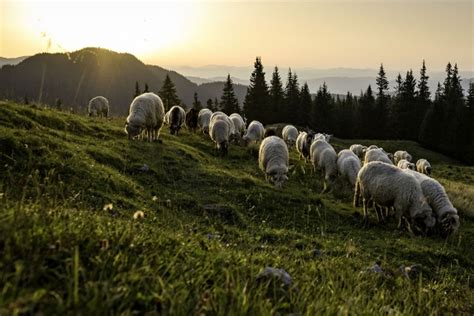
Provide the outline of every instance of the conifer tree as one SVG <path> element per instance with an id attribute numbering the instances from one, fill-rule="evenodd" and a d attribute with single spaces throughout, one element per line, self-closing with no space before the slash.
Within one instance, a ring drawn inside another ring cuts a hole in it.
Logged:
<path id="1" fill-rule="evenodd" d="M 373 115 L 374 119 L 373 123 L 374 125 L 374 129 L 379 131 L 379 138 L 385 139 L 389 137 L 389 134 L 391 134 L 387 125 L 388 113 L 388 104 L 389 100 L 388 89 L 388 81 L 382 63 L 379 71 L 376 81 L 378 91 Z"/>
<path id="2" fill-rule="evenodd" d="M 147 83 L 145 83 L 145 87 L 143 93 L 149 92 L 149 87 Z"/>
<path id="3" fill-rule="evenodd" d="M 381 64 L 378 75 L 376 79 L 376 82 L 378 89 L 377 97 L 382 99 L 386 97 L 387 96 L 388 86 L 388 82 L 385 71 L 384 72 L 383 64 Z"/>
<path id="4" fill-rule="evenodd" d="M 198 93 L 196 92 L 194 92 L 192 107 L 199 112 L 202 108 L 202 105 L 198 97 Z"/>
<path id="5" fill-rule="evenodd" d="M 134 98 L 140 95 L 141 93 L 138 81 L 136 81 L 135 88 Z"/>
<path id="6" fill-rule="evenodd" d="M 371 86 L 369 85 L 365 93 L 360 96 L 359 102 L 357 110 L 357 118 L 358 124 L 357 133 L 358 131 L 357 138 L 373 138 L 377 137 L 376 132 L 372 127 L 374 109 L 375 105 L 375 98 L 374 98 Z"/>
<path id="7" fill-rule="evenodd" d="M 419 128 L 428 109 L 429 109 L 431 101 L 430 98 L 430 93 L 428 83 L 429 76 L 427 76 L 426 71 L 425 60 L 423 60 L 422 67 L 420 71 L 420 78 L 417 86 L 418 90 L 416 94 L 416 111 L 415 126 L 418 127 L 417 131 L 419 131 Z"/>
<path id="8" fill-rule="evenodd" d="M 287 84 L 285 90 L 285 104 L 283 113 L 286 120 L 287 121 L 294 124 L 300 124 L 299 120 L 300 108 L 299 110 L 300 104 L 300 95 L 299 86 L 298 82 L 297 75 L 292 73 L 290 68 L 289 70 Z"/>
<path id="9" fill-rule="evenodd" d="M 396 96 L 399 96 L 401 94 L 402 90 L 403 82 L 401 74 L 399 73 L 396 80 L 396 85 L 397 83 L 396 90 Z"/>
<path id="10" fill-rule="evenodd" d="M 298 120 L 297 124 L 298 124 L 304 127 L 309 127 L 311 122 L 310 121 L 310 116 L 312 108 L 312 99 L 309 88 L 307 83 L 305 83 L 301 89 L 300 94 L 300 102 Z"/>
<path id="11" fill-rule="evenodd" d="M 276 66 L 272 75 L 271 85 L 269 93 L 270 110 L 268 114 L 270 115 L 270 120 L 272 123 L 281 122 L 285 121 L 283 110 L 284 112 L 284 106 L 285 104 L 283 87 L 281 79 L 278 68 Z"/>
<path id="12" fill-rule="evenodd" d="M 315 130 L 319 132 L 332 133 L 333 100 L 331 95 L 328 90 L 325 81 L 319 89 L 314 100 L 313 105 L 313 109 L 311 117 L 313 122 L 312 125 Z"/>
<path id="13" fill-rule="evenodd" d="M 248 120 L 258 120 L 264 124 L 268 123 L 266 115 L 268 107 L 269 97 L 268 87 L 265 78 L 265 73 L 263 70 L 263 66 L 260 57 L 257 57 L 254 66 L 254 70 L 251 75 L 249 88 L 248 86 L 247 91 L 244 103 L 244 113 Z"/>
<path id="14" fill-rule="evenodd" d="M 214 107 L 213 105 L 214 111 L 212 112 L 217 111 L 221 111 L 220 104 L 217 98 L 215 98 L 214 101 Z"/>
<path id="15" fill-rule="evenodd" d="M 171 107 L 175 105 L 179 105 L 181 102 L 177 95 L 176 89 L 174 84 L 171 80 L 168 74 L 167 74 L 162 87 L 159 92 L 159 95 L 164 103 L 165 111 L 168 111 Z"/>
<path id="16" fill-rule="evenodd" d="M 233 113 L 240 113 L 240 111 L 239 104 L 234 92 L 233 84 L 231 78 L 229 73 L 226 81 L 224 85 L 223 92 L 221 99 L 221 103 L 220 101 L 222 111 L 228 115 L 232 114 Z"/>
<path id="17" fill-rule="evenodd" d="M 217 110 L 214 109 L 213 101 L 210 97 L 206 102 L 206 107 L 213 112 Z"/>

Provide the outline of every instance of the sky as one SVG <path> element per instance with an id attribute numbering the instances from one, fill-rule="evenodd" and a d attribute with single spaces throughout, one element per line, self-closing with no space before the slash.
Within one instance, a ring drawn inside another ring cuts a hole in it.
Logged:
<path id="1" fill-rule="evenodd" d="M 146 63 L 169 67 L 186 65 L 190 66 L 217 65 L 244 66 L 252 65 L 256 56 L 261 56 L 264 64 L 298 67 L 329 68 L 341 67 L 358 68 L 376 68 L 383 62 L 386 69 L 418 69 L 424 58 L 431 70 L 443 70 L 448 61 L 456 62 L 463 71 L 474 70 L 474 1 L 435 1 L 429 0 L 365 1 L 361 0 L 345 1 L 199 1 L 134 1 L 90 0 L 86 1 L 68 0 L 0 0 L 0 57 L 14 57 L 44 52 L 58 52 L 71 51 L 91 46 L 132 53 Z"/>

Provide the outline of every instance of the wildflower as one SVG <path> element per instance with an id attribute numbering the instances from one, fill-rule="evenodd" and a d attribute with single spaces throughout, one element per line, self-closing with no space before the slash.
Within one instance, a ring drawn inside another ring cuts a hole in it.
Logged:
<path id="1" fill-rule="evenodd" d="M 113 204 L 111 203 L 104 205 L 103 210 L 105 211 L 109 211 L 113 210 Z"/>
<path id="2" fill-rule="evenodd" d="M 134 219 L 140 219 L 145 217 L 143 216 L 145 216 L 143 211 L 136 211 L 133 216 Z"/>

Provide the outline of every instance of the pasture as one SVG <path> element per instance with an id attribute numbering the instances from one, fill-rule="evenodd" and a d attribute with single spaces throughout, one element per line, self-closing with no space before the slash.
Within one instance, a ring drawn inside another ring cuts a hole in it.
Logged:
<path id="1" fill-rule="evenodd" d="M 322 177 L 299 159 L 294 149 L 290 150 L 291 173 L 281 190 L 267 183 L 257 164 L 258 147 L 254 145 L 247 148 L 231 145 L 227 158 L 217 155 L 212 142 L 200 133 L 192 134 L 185 130 L 178 137 L 170 135 L 166 126 L 161 130 L 162 144 L 128 141 L 123 129 L 125 118 L 98 119 L 27 105 L 0 101 L 0 314 L 64 314 L 69 312 L 82 314 L 139 313 L 184 315 L 197 314 L 235 315 L 248 314 L 385 314 L 389 315 L 474 314 L 474 168 L 407 141 L 346 140 L 334 138 L 331 142 L 338 151 L 355 143 L 376 144 L 391 152 L 400 149 L 408 150 L 415 158 L 427 158 L 433 166 L 433 176 L 444 185 L 461 218 L 461 227 L 458 233 L 445 240 L 435 236 L 412 236 L 405 230 L 397 230 L 395 221 L 379 226 L 372 211 L 370 228 L 362 228 L 362 210 L 353 208 L 351 189 L 339 179 L 328 193 L 322 194 Z M 256 277 L 266 267 L 282 268 L 292 276 L 291 286 Z M 144 218 L 134 218 L 135 211 L 143 211 Z M 417 265 L 410 273 L 401 268 Z"/>

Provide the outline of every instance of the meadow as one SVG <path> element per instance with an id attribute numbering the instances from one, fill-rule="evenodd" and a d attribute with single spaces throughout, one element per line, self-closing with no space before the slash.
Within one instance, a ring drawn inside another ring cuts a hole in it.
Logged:
<path id="1" fill-rule="evenodd" d="M 178 137 L 170 135 L 167 128 L 162 129 L 162 144 L 129 141 L 123 130 L 124 118 L 99 119 L 44 108 L 37 105 L 23 105 L 2 101 L 0 107 L 0 314 L 166 314 L 180 315 L 201 314 L 222 315 L 263 314 L 340 314 L 389 315 L 474 314 L 474 168 L 408 141 L 347 140 L 335 138 L 332 142 L 337 151 L 354 143 L 377 144 L 389 152 L 404 148 L 416 158 L 427 158 L 432 164 L 434 177 L 444 185 L 461 218 L 461 227 L 458 233 L 446 239 L 435 236 L 412 236 L 405 230 L 398 230 L 394 221 L 384 225 L 377 224 L 372 212 L 370 228 L 362 228 L 362 210 L 353 208 L 351 189 L 339 179 L 329 193 L 322 194 L 322 179 L 291 150 L 289 180 L 280 190 L 267 183 L 257 164 L 258 147 L 231 146 L 227 157 L 218 156 L 210 139 L 199 133 L 193 134 L 185 130 Z M 293 278 L 290 286 L 278 280 L 257 277 L 265 267 L 283 268 Z M 409 274 L 402 268 L 416 266 Z M 137 211 L 143 211 L 144 218 L 135 215 Z"/>

